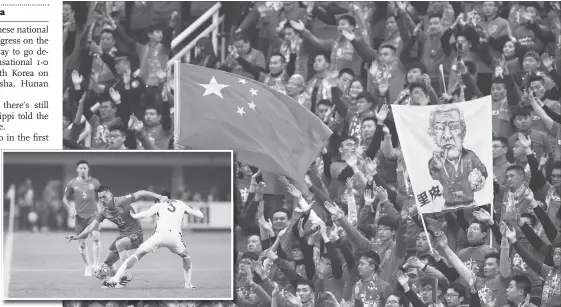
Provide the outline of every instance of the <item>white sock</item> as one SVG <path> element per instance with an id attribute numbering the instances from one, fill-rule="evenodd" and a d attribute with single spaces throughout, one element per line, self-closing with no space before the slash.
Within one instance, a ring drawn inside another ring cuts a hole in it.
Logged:
<path id="1" fill-rule="evenodd" d="M 83 249 L 80 247 L 79 246 L 79 251 L 86 266 L 88 267 L 90 266 L 89 255 L 88 251 L 87 246 Z"/>
<path id="2" fill-rule="evenodd" d="M 183 259 L 184 271 L 184 276 L 185 284 L 187 284 L 191 285 L 192 267 L 192 262 L 190 258 L 191 257 Z M 185 266 L 187 260 L 189 264 L 189 269 L 187 270 L 185 270 Z"/>
<path id="3" fill-rule="evenodd" d="M 101 242 L 99 241 L 94 241 L 93 244 L 93 261 L 94 265 L 99 265 L 100 261 L 101 253 Z"/>
<path id="4" fill-rule="evenodd" d="M 119 268 L 115 276 L 115 279 L 120 280 L 128 271 L 131 268 L 135 265 L 138 260 L 135 255 L 134 255 L 126 259 L 125 259 L 125 260 L 121 266 Z"/>
<path id="5" fill-rule="evenodd" d="M 119 271 L 122 266 L 123 267 L 125 268 L 125 273 L 127 272 L 125 263 L 128 258 L 129 258 L 130 254 L 126 249 L 125 251 L 123 251 L 119 252 L 119 254 L 121 262 L 121 267 L 120 266 Z M 119 276 L 122 277 L 122 275 Z"/>
<path id="6" fill-rule="evenodd" d="M 126 271 L 126 267 L 128 260 L 127 258 L 121 265 L 117 271 L 115 277 L 115 279 L 119 281 L 123 275 L 124 275 Z"/>
<path id="7" fill-rule="evenodd" d="M 185 284 L 191 285 L 191 275 L 192 269 L 191 269 L 187 271 L 184 270 L 184 274 Z"/>

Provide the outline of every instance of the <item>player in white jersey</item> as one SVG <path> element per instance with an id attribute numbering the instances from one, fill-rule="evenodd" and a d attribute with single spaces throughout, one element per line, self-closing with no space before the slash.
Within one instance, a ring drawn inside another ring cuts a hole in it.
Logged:
<path id="1" fill-rule="evenodd" d="M 125 260 L 118 270 L 115 276 L 108 280 L 107 285 L 116 286 L 126 271 L 131 269 L 140 259 L 150 252 L 154 252 L 160 248 L 165 247 L 182 258 L 185 283 L 183 288 L 196 288 L 191 282 L 191 270 L 192 266 L 191 259 L 182 240 L 182 221 L 185 214 L 192 215 L 202 219 L 205 215 L 199 210 L 190 207 L 180 200 L 170 200 L 163 202 L 156 200 L 156 204 L 149 209 L 145 211 L 138 213 L 131 212 L 131 216 L 136 219 L 146 218 L 156 214 L 158 217 L 157 225 L 153 234 L 149 239 L 142 243 L 134 254 Z M 169 197 L 169 193 L 165 192 L 160 194 Z"/>

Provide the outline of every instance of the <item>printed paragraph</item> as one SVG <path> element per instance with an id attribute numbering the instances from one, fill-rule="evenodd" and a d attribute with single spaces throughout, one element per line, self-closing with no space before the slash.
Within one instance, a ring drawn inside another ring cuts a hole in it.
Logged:
<path id="1" fill-rule="evenodd" d="M 13 88 L 20 87 L 24 88 L 45 87 L 50 86 L 48 81 L 49 75 L 48 67 L 49 63 L 48 59 L 49 55 L 48 45 L 49 41 L 46 37 L 48 33 L 48 25 L 41 27 L 21 27 L 17 28 L 11 27 L 4 27 L 0 28 L 0 33 L 17 34 L 17 38 L 0 38 L 0 88 Z"/>
<path id="2" fill-rule="evenodd" d="M 49 115 L 49 100 L 53 97 L 47 91 L 55 76 L 51 76 L 49 58 L 51 54 L 49 38 L 49 26 L 40 22 L 30 22 L 30 24 L 5 22 L 0 25 L 0 90 L 3 94 L 0 103 L 0 148 L 19 146 L 15 143 L 24 142 L 31 144 L 37 142 L 44 144 L 50 141 L 48 129 L 52 119 Z"/>

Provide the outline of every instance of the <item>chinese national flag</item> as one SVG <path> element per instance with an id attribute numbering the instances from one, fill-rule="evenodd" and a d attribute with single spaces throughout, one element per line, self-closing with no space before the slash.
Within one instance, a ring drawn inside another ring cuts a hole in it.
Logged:
<path id="1" fill-rule="evenodd" d="M 301 188 L 306 171 L 319 153 L 332 132 L 319 118 L 288 96 L 256 81 L 221 71 L 188 64 L 177 64 L 176 104 L 175 109 L 176 125 L 175 141 L 180 145 L 199 150 L 220 150 L 229 149 L 234 150 L 237 160 L 278 175 L 283 175 L 298 182 Z"/>

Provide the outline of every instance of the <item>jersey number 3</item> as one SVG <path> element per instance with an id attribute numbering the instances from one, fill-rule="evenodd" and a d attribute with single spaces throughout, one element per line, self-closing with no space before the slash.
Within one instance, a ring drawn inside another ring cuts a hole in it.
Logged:
<path id="1" fill-rule="evenodd" d="M 173 212 L 177 211 L 176 210 L 175 206 L 170 202 L 167 204 L 169 205 L 167 209 L 169 210 L 167 211 Z"/>

